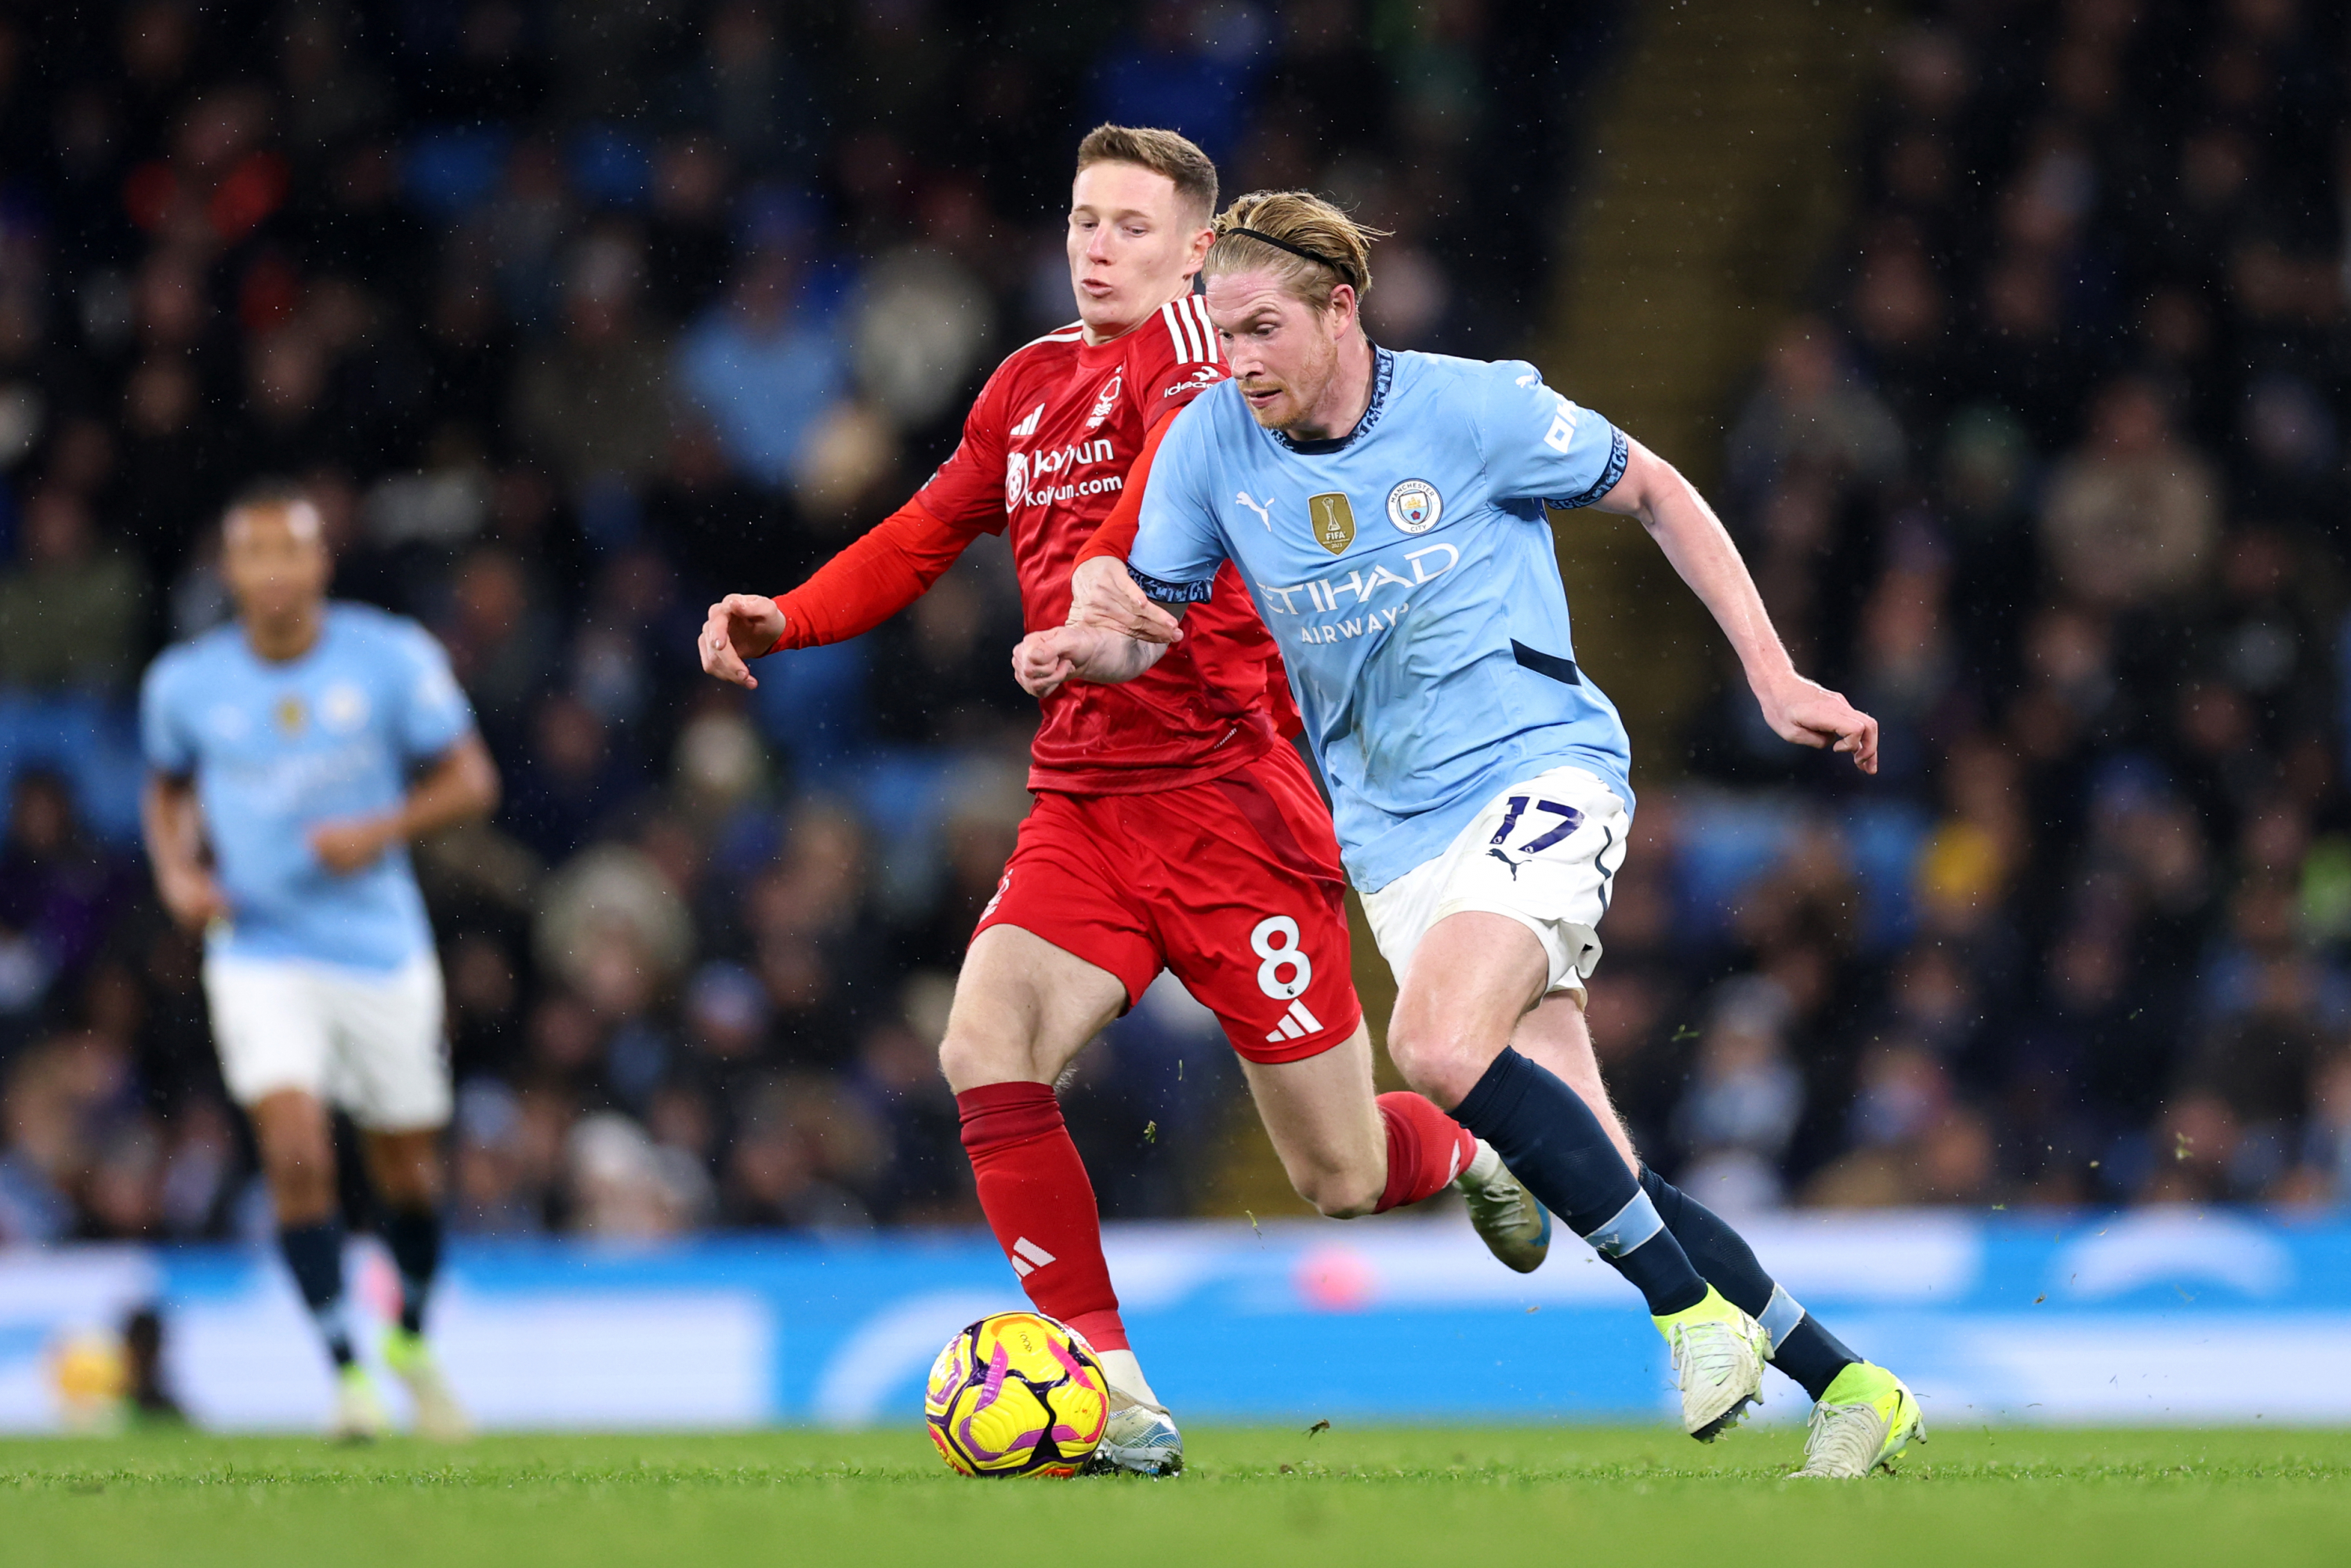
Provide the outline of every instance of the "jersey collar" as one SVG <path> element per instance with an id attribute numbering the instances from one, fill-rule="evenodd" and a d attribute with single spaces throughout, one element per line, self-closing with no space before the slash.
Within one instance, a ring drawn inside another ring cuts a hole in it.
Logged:
<path id="1" fill-rule="evenodd" d="M 1299 442 L 1280 430 L 1270 433 L 1290 453 L 1305 455 L 1319 455 L 1338 453 L 1369 433 L 1381 418 L 1393 377 L 1395 362 L 1394 354 L 1374 343 L 1375 369 L 1372 396 L 1365 411 L 1353 428 L 1345 435 Z"/>

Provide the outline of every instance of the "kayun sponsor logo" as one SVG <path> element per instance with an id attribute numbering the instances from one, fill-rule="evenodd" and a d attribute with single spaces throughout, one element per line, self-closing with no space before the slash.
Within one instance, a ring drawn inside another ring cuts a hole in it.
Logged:
<path id="1" fill-rule="evenodd" d="M 1109 438 L 1099 438 L 1035 454 L 1014 452 L 1007 460 L 1007 507 L 1049 505 L 1078 496 L 1115 492 L 1123 487 L 1123 476 L 1111 475 L 1058 484 L 1056 477 L 1066 470 L 1114 461 L 1114 444 Z"/>

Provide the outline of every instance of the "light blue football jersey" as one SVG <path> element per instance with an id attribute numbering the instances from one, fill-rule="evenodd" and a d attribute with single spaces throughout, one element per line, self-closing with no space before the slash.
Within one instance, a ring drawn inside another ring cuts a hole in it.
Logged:
<path id="1" fill-rule="evenodd" d="M 397 969 L 431 948 L 431 932 L 407 854 L 397 847 L 366 870 L 344 877 L 329 873 L 308 847 L 308 831 L 320 823 L 390 810 L 404 798 L 413 770 L 470 733 L 474 718 L 439 644 L 415 622 L 371 608 L 334 602 L 313 648 L 298 659 L 277 664 L 256 655 L 234 622 L 166 651 L 148 670 L 141 692 L 141 740 L 148 767 L 171 778 L 193 778 L 215 870 L 234 915 L 210 940 L 212 951 L 235 956 L 303 959 L 380 971 Z"/>
<path id="2" fill-rule="evenodd" d="M 1568 605 L 1544 507 L 1586 507 L 1615 486 L 1626 465 L 1626 438 L 1605 420 L 1549 390 L 1531 365 L 1377 350 L 1374 398 L 1349 437 L 1300 444 L 1257 425 L 1232 382 L 1210 390 L 1175 419 L 1150 472 L 1130 568 L 1155 598 L 1196 600 L 1225 559 L 1235 561 L 1281 650 L 1310 741 L 1332 790 L 1338 837 L 1351 878 L 1371 892 L 1441 853 L 1487 801 L 1509 785 L 1564 764 L 1595 772 L 1631 802 L 1628 740 L 1615 707 L 1574 665 Z"/>

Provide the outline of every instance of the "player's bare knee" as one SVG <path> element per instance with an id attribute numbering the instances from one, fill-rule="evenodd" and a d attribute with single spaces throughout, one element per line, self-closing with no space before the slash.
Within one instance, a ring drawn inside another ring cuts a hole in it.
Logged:
<path id="1" fill-rule="evenodd" d="M 1479 1061 L 1472 1042 L 1454 1032 L 1398 1015 L 1392 1024 L 1388 1042 L 1389 1055 L 1409 1087 L 1447 1109 L 1458 1105 L 1475 1086 L 1489 1062 Z"/>
<path id="2" fill-rule="evenodd" d="M 332 1208 L 336 1200 L 334 1171 L 329 1152 L 323 1147 L 296 1147 L 263 1145 L 262 1163 L 268 1189 L 281 1220 L 302 1219 L 319 1216 Z"/>
<path id="3" fill-rule="evenodd" d="M 1343 1219 L 1363 1217 L 1376 1212 L 1384 1184 L 1377 1180 L 1369 1181 L 1354 1172 L 1325 1171 L 1292 1182 L 1300 1196 L 1325 1218 Z"/>
<path id="4" fill-rule="evenodd" d="M 962 1028 L 951 1023 L 939 1047 L 941 1071 L 956 1093 L 1001 1082 L 1040 1081 L 1033 1049 L 1026 1042 Z"/>

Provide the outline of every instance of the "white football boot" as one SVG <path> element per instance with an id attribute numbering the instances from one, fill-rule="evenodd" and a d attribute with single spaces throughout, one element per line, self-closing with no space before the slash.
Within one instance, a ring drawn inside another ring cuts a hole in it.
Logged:
<path id="1" fill-rule="evenodd" d="M 389 1429 L 389 1418 L 366 1369 L 356 1361 L 339 1369 L 335 1408 L 327 1431 L 330 1440 L 348 1443 L 369 1443 L 381 1437 Z"/>
<path id="2" fill-rule="evenodd" d="M 472 1425 L 424 1339 L 395 1325 L 386 1334 L 381 1349 L 386 1364 L 401 1380 L 412 1398 L 416 1435 L 439 1442 L 463 1441 L 472 1436 Z"/>
<path id="3" fill-rule="evenodd" d="M 1823 1393 L 1809 1419 L 1804 1466 L 1793 1474 L 1801 1478 L 1858 1479 L 1881 1468 L 1891 1469 L 1893 1460 L 1910 1442 L 1927 1441 L 1924 1419 L 1915 1396 L 1899 1378 L 1885 1369 L 1865 1362 L 1847 1365 Z"/>
<path id="4" fill-rule="evenodd" d="M 1769 1337 L 1760 1324 L 1730 1303 L 1709 1284 L 1703 1301 L 1689 1309 L 1652 1319 L 1670 1347 L 1674 1381 L 1680 1393 L 1685 1430 L 1701 1442 L 1710 1442 L 1737 1422 L 1750 1405 L 1760 1403 L 1762 1371 L 1769 1355 Z"/>
<path id="5" fill-rule="evenodd" d="M 1546 1259 L 1552 1231 L 1552 1216 L 1506 1166 L 1496 1150 L 1479 1138 L 1475 1156 L 1453 1185 L 1464 1194 L 1474 1228 L 1496 1258 L 1516 1272 L 1533 1272 Z"/>
<path id="6" fill-rule="evenodd" d="M 1166 1408 L 1158 1402 L 1142 1375 L 1137 1358 L 1131 1350 L 1096 1353 L 1109 1384 L 1111 1409 L 1104 1436 L 1081 1472 L 1087 1474 L 1132 1474 L 1160 1478 L 1177 1476 L 1184 1467 L 1182 1437 Z"/>

